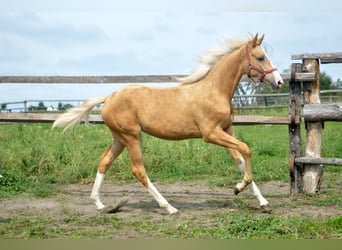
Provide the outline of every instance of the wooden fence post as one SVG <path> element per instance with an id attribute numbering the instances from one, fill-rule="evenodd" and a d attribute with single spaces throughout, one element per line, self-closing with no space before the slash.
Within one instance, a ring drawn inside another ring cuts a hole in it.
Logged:
<path id="1" fill-rule="evenodd" d="M 313 72 L 316 76 L 316 80 L 309 82 L 304 83 L 304 104 L 320 104 L 320 81 L 319 76 L 320 72 L 319 61 L 318 59 L 303 59 L 303 72 Z M 305 156 L 308 157 L 314 157 L 319 158 L 321 154 L 322 130 L 322 122 L 306 122 L 306 133 Z M 322 165 L 317 165 L 305 164 L 303 174 L 303 189 L 304 193 L 314 194 L 318 191 L 320 187 L 323 170 Z"/>
<path id="2" fill-rule="evenodd" d="M 27 113 L 28 111 L 27 105 L 27 101 L 26 100 L 23 102 L 24 106 L 24 112 Z"/>
<path id="3" fill-rule="evenodd" d="M 301 82 L 295 80 L 295 74 L 298 72 L 302 72 L 302 64 L 296 63 L 291 64 L 291 78 L 289 84 L 289 115 L 290 119 L 289 130 L 290 154 L 289 166 L 290 178 L 290 195 L 298 194 L 303 192 L 302 187 L 302 166 L 295 163 L 295 158 L 301 156 L 302 154 L 301 130 L 300 125 L 300 119 L 299 121 L 301 106 Z M 297 123 L 296 120 L 299 120 Z"/>

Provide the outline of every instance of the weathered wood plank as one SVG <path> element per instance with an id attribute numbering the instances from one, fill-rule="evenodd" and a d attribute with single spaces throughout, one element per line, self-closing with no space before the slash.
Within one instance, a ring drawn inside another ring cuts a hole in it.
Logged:
<path id="1" fill-rule="evenodd" d="M 241 115 L 239 116 L 235 116 L 235 118 L 233 122 L 234 125 L 252 125 L 261 124 L 288 125 L 290 122 L 290 118 L 287 116 L 270 116 L 250 115 Z M 300 122 L 300 118 L 298 117 L 296 117 L 296 122 L 298 123 Z"/>
<path id="2" fill-rule="evenodd" d="M 342 121 L 342 102 L 338 102 L 340 103 L 319 104 L 308 104 L 304 105 L 303 112 L 303 116 L 305 121 L 313 122 L 324 121 Z"/>
<path id="3" fill-rule="evenodd" d="M 305 156 L 315 157 L 320 158 L 321 154 L 322 136 L 322 122 L 306 122 L 306 137 L 305 152 Z M 319 165 L 313 165 L 307 164 L 304 166 L 303 177 L 303 189 L 304 193 L 315 194 L 320 188 L 323 171 L 322 167 Z M 309 104 L 320 104 L 320 79 L 310 82 L 304 83 L 304 105 Z M 313 72 L 317 75 L 319 75 L 320 69 L 320 65 L 318 59 L 303 59 L 303 68 L 310 72 Z"/>
<path id="4" fill-rule="evenodd" d="M 303 73 L 298 73 L 298 71 L 295 75 L 295 80 L 298 81 L 304 81 L 302 82 L 312 81 L 316 79 L 316 75 L 313 73 L 309 72 Z M 284 81 L 287 81 L 291 79 L 291 74 L 289 73 L 282 73 L 281 75 Z"/>
<path id="5" fill-rule="evenodd" d="M 51 123 L 55 121 L 60 113 L 0 113 L 0 122 L 24 122 L 47 123 Z M 247 115 L 245 116 L 235 116 L 235 120 L 233 122 L 234 125 L 245 125 L 266 124 L 289 124 L 289 116 L 261 116 Z M 92 123 L 103 123 L 101 115 L 90 115 L 89 122 Z M 297 117 L 297 122 L 299 122 L 299 117 Z"/>
<path id="6" fill-rule="evenodd" d="M 296 117 L 300 116 L 301 102 L 301 95 L 302 87 L 300 81 L 299 83 L 294 79 L 289 80 L 289 91 L 288 96 L 289 106 L 289 111 L 290 121 L 294 119 L 295 122 L 290 122 L 289 127 L 288 125 L 290 150 L 289 155 L 290 155 L 289 160 L 290 186 L 290 194 L 292 195 L 304 192 L 303 191 L 301 178 L 302 178 L 302 167 L 294 162 L 294 158 L 302 155 L 302 151 L 301 127 L 300 122 L 296 123 Z M 291 75 L 293 76 L 297 72 L 302 72 L 302 64 L 296 63 L 292 63 L 291 68 Z"/>
<path id="7" fill-rule="evenodd" d="M 120 75 L 116 76 L 0 76 L 0 83 L 6 83 L 29 84 L 45 84 L 49 83 L 60 84 L 75 84 L 80 83 L 87 84 L 112 84 L 119 83 L 123 84 L 132 83 L 154 83 L 173 82 L 177 82 L 176 79 L 178 77 L 183 77 L 186 75 L 129 75 L 131 76 L 126 75 L 118 76 Z M 311 81 L 315 79 L 315 74 L 311 73 L 296 73 L 296 80 L 301 81 Z M 290 79 L 290 73 L 280 74 L 285 81 Z M 243 76 L 240 82 L 247 82 L 249 81 L 247 77 Z"/>
<path id="8" fill-rule="evenodd" d="M 176 77 L 183 77 L 186 75 L 120 75 L 114 76 L 0 76 L 0 83 L 45 83 L 102 83 L 100 84 L 107 83 L 144 83 L 155 82 L 159 83 L 164 82 L 176 82 Z"/>
<path id="9" fill-rule="evenodd" d="M 342 164 L 342 159 L 338 158 L 327 158 L 309 157 L 299 157 L 295 159 L 296 164 L 297 163 L 304 164 L 315 164 L 319 165 L 321 164 L 326 165 L 341 166 Z"/>
<path id="10" fill-rule="evenodd" d="M 293 60 L 306 59 L 320 59 L 320 60 L 322 64 L 333 63 L 342 63 L 342 52 L 339 52 L 335 53 L 307 53 L 292 55 L 291 59 Z"/>
<path id="11" fill-rule="evenodd" d="M 15 122 L 36 123 L 51 123 L 55 121 L 58 117 L 61 114 L 57 113 L 0 113 L 0 122 Z M 103 123 L 103 121 L 101 117 L 101 115 L 90 115 L 89 120 L 90 123 Z"/>

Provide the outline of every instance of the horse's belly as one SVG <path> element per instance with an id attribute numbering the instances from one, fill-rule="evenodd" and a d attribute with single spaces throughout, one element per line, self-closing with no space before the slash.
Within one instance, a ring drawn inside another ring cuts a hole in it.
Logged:
<path id="1" fill-rule="evenodd" d="M 175 140 L 179 140 L 191 138 L 198 138 L 202 136 L 196 126 L 192 126 L 188 124 L 188 127 L 187 125 L 178 123 L 179 124 L 171 123 L 165 124 L 162 122 L 155 122 L 159 124 L 152 123 L 143 125 L 141 125 L 141 127 L 142 131 L 153 136 L 164 139 Z"/>

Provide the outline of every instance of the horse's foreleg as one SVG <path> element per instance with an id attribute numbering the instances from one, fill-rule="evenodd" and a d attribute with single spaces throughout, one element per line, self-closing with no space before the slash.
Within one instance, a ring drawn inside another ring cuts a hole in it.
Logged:
<path id="1" fill-rule="evenodd" d="M 93 187 L 90 198 L 93 199 L 98 210 L 105 208 L 105 205 L 101 202 L 100 197 L 100 189 L 102 185 L 105 175 L 106 172 L 109 168 L 117 156 L 121 153 L 125 146 L 118 140 L 113 138 L 113 142 L 101 156 L 100 159 L 95 181 Z"/>
<path id="2" fill-rule="evenodd" d="M 135 177 L 144 185 L 147 190 L 154 198 L 158 203 L 160 207 L 165 208 L 168 212 L 170 215 L 178 212 L 178 210 L 169 204 L 167 200 L 163 197 L 151 182 L 148 177 L 146 173 L 146 171 L 143 164 L 142 155 L 140 145 L 140 140 L 139 142 L 131 143 L 130 146 L 127 146 L 129 153 L 132 166 L 132 172 Z"/>
<path id="3" fill-rule="evenodd" d="M 236 150 L 230 148 L 226 148 L 228 153 L 232 158 L 235 162 L 241 173 L 244 174 L 245 170 L 246 163 L 244 159 L 240 153 Z M 260 204 L 261 207 L 264 207 L 268 205 L 268 201 L 263 197 L 259 189 L 254 181 L 252 181 L 250 185 L 249 184 L 250 189 L 253 194 L 258 200 Z M 231 126 L 227 131 L 231 136 L 235 137 L 233 128 Z"/>
<path id="4" fill-rule="evenodd" d="M 234 193 L 237 194 L 247 187 L 253 180 L 251 166 L 251 154 L 249 149 L 247 145 L 244 143 L 238 140 L 233 136 L 229 134 L 226 131 L 222 130 L 219 126 L 212 131 L 205 136 L 204 135 L 204 140 L 207 142 L 216 144 L 225 147 L 226 149 L 230 149 L 238 151 L 242 156 L 245 162 L 244 173 L 243 171 L 244 176 L 242 182 L 238 183 L 234 189 Z"/>
<path id="5" fill-rule="evenodd" d="M 244 159 L 241 154 L 237 151 L 232 149 L 227 149 L 227 151 L 233 159 L 235 162 L 241 173 L 244 174 L 246 164 Z M 253 194 L 258 200 L 260 204 L 261 207 L 264 207 L 268 205 L 268 201 L 263 197 L 259 189 L 254 181 L 252 181 L 250 185 L 249 184 L 250 189 Z"/>
<path id="6" fill-rule="evenodd" d="M 170 215 L 174 214 L 178 212 L 178 210 L 169 204 L 167 200 L 163 197 L 155 187 L 150 181 L 148 178 L 148 183 L 147 188 L 148 192 L 154 197 L 154 199 L 158 202 L 159 206 L 166 209 Z"/>

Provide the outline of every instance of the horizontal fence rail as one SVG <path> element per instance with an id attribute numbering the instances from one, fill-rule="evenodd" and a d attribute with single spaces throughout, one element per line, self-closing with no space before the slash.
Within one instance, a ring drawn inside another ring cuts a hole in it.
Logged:
<path id="1" fill-rule="evenodd" d="M 103 76 L 0 76 L 0 83 L 7 83 L 30 84 L 46 84 L 50 83 L 59 84 L 93 84 L 100 83 L 98 84 L 129 83 L 150 83 L 177 82 L 177 78 L 185 77 L 187 75 L 141 75 Z M 299 81 L 311 81 L 316 79 L 315 73 L 296 73 L 295 78 Z M 280 76 L 286 81 L 291 79 L 290 73 L 284 73 Z M 249 81 L 247 77 L 243 76 L 240 82 L 247 82 Z"/>
<path id="2" fill-rule="evenodd" d="M 313 122 L 324 121 L 342 121 L 342 102 L 338 102 L 340 103 L 317 104 L 308 104 L 304 105 L 303 110 L 303 117 L 305 121 Z"/>
<path id="3" fill-rule="evenodd" d="M 291 59 L 294 60 L 313 59 L 319 59 L 321 64 L 336 63 L 342 63 L 342 52 L 338 52 L 336 53 L 307 53 L 292 55 Z"/>
<path id="4" fill-rule="evenodd" d="M 296 163 L 305 164 L 315 164 L 322 165 L 320 164 L 327 165 L 338 166 L 342 166 L 342 159 L 338 158 L 329 158 L 311 157 L 299 157 L 295 158 L 295 160 Z"/>
<path id="5" fill-rule="evenodd" d="M 0 122 L 25 122 L 48 123 L 52 123 L 57 119 L 60 114 L 58 113 L 0 113 Z M 235 116 L 233 123 L 235 125 L 250 125 L 265 124 L 269 124 L 288 125 L 290 122 L 290 117 L 286 116 L 272 116 L 250 115 L 244 115 L 242 116 Z M 103 122 L 101 115 L 96 115 L 94 114 L 89 116 L 89 123 L 96 124 L 102 124 Z M 296 123 L 300 123 L 300 118 L 296 116 Z"/>
<path id="6" fill-rule="evenodd" d="M 238 95 L 234 95 L 232 101 L 233 105 L 236 110 L 263 109 L 273 109 L 288 108 L 288 93 L 269 93 L 267 94 L 260 94 Z M 86 100 L 82 99 L 47 99 L 45 100 L 28 100 L 8 102 L 0 102 L 0 106 L 4 106 L 5 107 L 0 109 L 0 112 L 37 112 L 37 110 L 30 110 L 30 107 L 34 104 L 42 103 L 46 104 L 47 109 L 50 105 L 54 109 L 57 103 L 62 104 L 79 105 Z M 342 89 L 334 89 L 332 90 L 320 90 L 322 104 L 323 103 L 337 103 L 342 101 Z M 305 113 L 307 113 L 307 108 L 306 110 L 304 106 Z"/>

